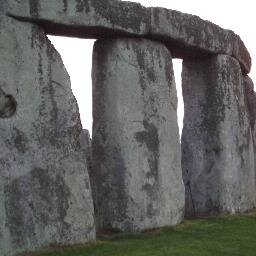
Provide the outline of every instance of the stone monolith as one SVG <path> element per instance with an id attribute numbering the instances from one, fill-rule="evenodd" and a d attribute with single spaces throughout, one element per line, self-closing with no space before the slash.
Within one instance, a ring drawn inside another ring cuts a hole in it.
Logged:
<path id="1" fill-rule="evenodd" d="M 86 242 L 95 238 L 95 233 L 92 200 L 84 147 L 79 143 L 82 130 L 77 104 L 71 90 L 69 77 L 63 64 L 60 56 L 41 29 L 36 25 L 21 22 L 5 17 L 0 17 L 1 38 L 0 43 L 0 140 L 1 144 L 0 151 L 0 256 L 7 256 L 15 255 L 20 252 L 31 251 L 54 245 L 68 245 Z"/>
<path id="2" fill-rule="evenodd" d="M 256 184 L 256 93 L 254 90 L 254 84 L 252 80 L 249 76 L 244 76 L 244 85 L 246 96 L 246 101 L 250 119 L 250 123 L 251 127 L 253 140 L 254 150 L 254 154 L 255 180 L 255 186 Z M 255 193 L 255 197 L 256 199 L 256 195 Z"/>
<path id="3" fill-rule="evenodd" d="M 245 101 L 245 92 L 243 84 L 243 77 L 239 64 L 234 58 L 224 55 L 220 55 L 205 59 L 199 59 L 183 62 L 182 85 L 185 108 L 184 125 L 182 137 L 182 163 L 183 175 L 186 191 L 186 214 L 190 216 L 210 215 L 222 213 L 230 213 L 243 212 L 253 208 L 255 204 L 254 163 L 253 142 L 247 105 Z"/>
<path id="4" fill-rule="evenodd" d="M 124 231 L 136 231 L 177 224 L 182 220 L 184 207 L 184 186 L 182 180 L 180 157 L 180 146 L 177 119 L 177 98 L 172 63 L 172 56 L 162 44 L 144 39 L 129 39 L 101 40 L 97 41 L 94 47 L 93 58 L 93 133 L 92 144 L 93 166 L 91 177 L 96 219 L 98 230 L 107 229 L 116 229 Z"/>

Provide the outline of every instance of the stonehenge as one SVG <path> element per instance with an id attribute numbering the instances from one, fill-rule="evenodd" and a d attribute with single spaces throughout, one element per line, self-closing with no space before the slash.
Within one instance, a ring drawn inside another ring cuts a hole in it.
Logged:
<path id="1" fill-rule="evenodd" d="M 128 39 L 107 39 L 97 41 L 94 47 L 92 76 L 93 88 L 93 124 L 92 147 L 92 172 L 91 176 L 93 196 L 95 203 L 95 213 L 98 229 L 112 228 L 127 231 L 136 231 L 177 224 L 182 220 L 184 209 L 184 189 L 181 172 L 179 134 L 177 120 L 177 97 L 172 65 L 172 57 L 166 47 L 159 43 L 144 39 Z"/>
<path id="2" fill-rule="evenodd" d="M 186 214 L 189 216 L 208 216 L 221 213 L 228 213 L 243 212 L 254 207 L 255 203 L 255 177 L 254 156 L 252 130 L 250 124 L 250 119 L 246 99 L 244 84 L 244 79 L 238 61 L 231 56 L 223 55 L 218 55 L 213 57 L 201 60 L 183 61 L 183 69 L 182 80 L 184 103 L 184 124 L 182 136 L 182 163 L 183 177 L 186 189 Z"/>
<path id="3" fill-rule="evenodd" d="M 115 230 L 133 232 L 179 224 L 184 217 L 194 217 L 240 213 L 253 209 L 256 205 L 256 96 L 253 83 L 249 76 L 251 68 L 251 57 L 245 45 L 239 36 L 197 16 L 163 8 L 145 7 L 137 3 L 115 0 L 0 0 L 0 163 L 0 256 L 12 256 L 53 246 L 66 246 L 94 241 L 97 233 Z M 87 131 L 82 129 L 77 103 L 71 89 L 70 79 L 59 54 L 46 36 L 50 35 L 98 39 L 94 45 L 92 74 L 93 92 L 93 120 L 92 142 Z M 177 118 L 177 98 L 172 58 L 183 58 L 182 86 L 185 109 L 184 126 L 180 142 Z"/>

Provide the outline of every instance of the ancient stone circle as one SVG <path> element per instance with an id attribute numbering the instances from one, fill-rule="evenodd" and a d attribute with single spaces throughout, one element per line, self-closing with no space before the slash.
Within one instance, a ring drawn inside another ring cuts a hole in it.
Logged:
<path id="1" fill-rule="evenodd" d="M 117 230 L 132 232 L 179 224 L 185 216 L 205 216 L 243 212 L 255 207 L 256 195 L 255 191 L 256 143 L 255 121 L 256 113 L 256 98 L 252 81 L 248 76 L 251 66 L 251 58 L 242 40 L 234 32 L 223 29 L 212 23 L 195 16 L 161 8 L 146 8 L 136 3 L 109 0 L 0 0 L 0 141 L 0 255 L 9 256 L 24 252 L 37 250 L 54 245 L 69 245 L 83 243 L 96 239 L 96 231 Z M 69 77 L 59 54 L 47 38 L 46 34 L 99 39 L 94 45 L 92 78 L 93 82 L 93 131 L 91 144 L 88 133 L 82 130 L 77 103 L 72 93 Z M 183 58 L 182 84 L 185 108 L 184 125 L 180 147 L 177 117 L 177 96 L 172 64 L 172 58 Z"/>

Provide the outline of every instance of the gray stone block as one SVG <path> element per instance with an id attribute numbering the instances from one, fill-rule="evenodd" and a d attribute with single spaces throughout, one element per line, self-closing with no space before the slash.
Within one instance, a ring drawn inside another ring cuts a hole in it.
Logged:
<path id="1" fill-rule="evenodd" d="M 234 58 L 224 55 L 220 55 L 211 58 L 192 61 L 183 61 L 182 85 L 185 108 L 184 125 L 182 137 L 182 161 L 183 177 L 186 189 L 186 214 L 190 216 L 212 215 L 222 213 L 231 213 L 242 212 L 251 209 L 255 206 L 255 187 L 254 156 L 252 134 L 249 115 L 245 99 L 245 92 L 243 84 L 243 78 L 239 64 Z"/>
<path id="2" fill-rule="evenodd" d="M 199 57 L 220 54 L 226 54 L 232 56 L 238 60 L 245 74 L 249 73 L 251 68 L 251 58 L 249 53 L 240 37 L 232 31 L 224 29 L 208 21 L 202 19 L 197 16 L 163 8 L 152 7 L 146 8 L 137 3 L 124 1 L 112 0 L 45 0 L 41 1 L 21 0 L 7 0 L 8 6 L 6 9 L 7 14 L 22 20 L 36 23 L 44 27 L 46 33 L 57 35 L 72 36 L 86 38 L 107 38 L 115 36 L 131 36 L 151 38 L 160 41 L 170 48 L 174 58 L 175 57 L 186 59 L 193 57 Z"/>
<path id="3" fill-rule="evenodd" d="M 84 148 L 85 152 L 86 161 L 88 170 L 90 172 L 92 168 L 92 154 L 91 143 L 91 139 L 89 131 L 85 129 L 83 129 L 81 139 L 81 143 Z"/>
<path id="4" fill-rule="evenodd" d="M 243 74 L 247 74 L 250 73 L 252 65 L 252 60 L 249 52 L 244 43 L 240 37 L 240 36 L 231 31 L 231 32 L 233 35 L 233 52 L 231 56 L 232 56 L 237 60 L 239 61 Z"/>
<path id="5" fill-rule="evenodd" d="M 10 256 L 22 252 L 35 250 L 53 245 L 69 245 L 77 243 L 83 243 L 95 239 L 95 230 L 91 192 L 84 150 L 80 142 L 80 138 L 82 130 L 77 104 L 71 90 L 69 77 L 59 55 L 40 28 L 29 23 L 23 23 L 7 17 L 0 17 L 0 24 L 1 35 L 0 46 L 0 138 L 1 145 L 0 150 L 0 256 Z"/>
<path id="6" fill-rule="evenodd" d="M 254 131 L 256 122 L 256 93 L 254 90 L 254 84 L 252 80 L 248 75 L 244 76 L 244 84 L 246 100 L 249 113 L 250 121 L 252 130 Z"/>
<path id="7" fill-rule="evenodd" d="M 244 85 L 246 97 L 247 106 L 249 114 L 250 119 L 250 123 L 252 131 L 253 142 L 254 148 L 254 158 L 255 176 L 255 187 L 256 185 L 256 93 L 254 90 L 254 84 L 252 80 L 249 76 L 244 76 Z M 255 196 L 256 198 L 256 193 Z"/>
<path id="8" fill-rule="evenodd" d="M 150 36 L 165 43 L 171 50 L 174 57 L 185 59 L 196 57 L 202 57 L 219 54 L 226 54 L 235 57 L 240 63 L 244 73 L 249 73 L 251 68 L 251 58 L 249 53 L 239 36 L 232 31 L 224 29 L 208 21 L 202 19 L 197 16 L 179 12 L 180 11 L 171 10 L 163 8 L 154 8 L 156 7 L 150 9 L 151 17 Z"/>
<path id="9" fill-rule="evenodd" d="M 147 13 L 147 9 L 139 4 L 131 2 L 123 2 L 115 0 L 46 0 L 40 1 L 20 0 L 8 0 L 9 4 L 8 13 L 11 15 L 23 20 L 37 23 L 43 27 L 47 33 L 56 35 L 73 36 L 87 38 L 97 38 L 108 37 L 116 35 L 146 35 L 148 30 Z"/>
<path id="10" fill-rule="evenodd" d="M 172 56 L 164 46 L 159 43 L 143 39 L 116 39 L 111 40 L 100 40 L 95 43 L 93 55 L 93 136 L 92 140 L 93 160 L 93 166 L 91 177 L 96 219 L 98 230 L 107 229 L 116 229 L 124 231 L 136 231 L 177 224 L 183 219 L 184 201 L 184 186 L 182 181 L 180 147 L 177 119 L 177 98 L 172 63 Z"/>

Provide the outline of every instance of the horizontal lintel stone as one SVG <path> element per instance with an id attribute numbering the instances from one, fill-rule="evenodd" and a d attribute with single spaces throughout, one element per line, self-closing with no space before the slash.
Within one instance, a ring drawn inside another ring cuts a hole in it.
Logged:
<path id="1" fill-rule="evenodd" d="M 79 37 L 84 38 L 96 38 L 96 39 L 122 36 L 143 37 L 157 40 L 165 44 L 171 50 L 173 57 L 187 59 L 202 57 L 217 54 L 225 54 L 234 57 L 239 61 L 243 74 L 249 73 L 251 68 L 251 58 L 249 53 L 240 37 L 230 30 L 226 30 L 208 21 L 202 19 L 197 16 L 183 13 L 178 11 L 155 7 L 146 8 L 137 3 L 124 1 L 112 0 L 53 0 L 35 1 L 25 0 L 21 1 L 15 0 L 8 0 L 8 5 L 6 12 L 11 16 L 24 21 L 34 22 L 44 27 L 46 33 L 55 35 Z"/>
<path id="2" fill-rule="evenodd" d="M 216 54 L 225 54 L 236 58 L 240 63 L 243 73 L 249 73 L 251 68 L 251 58 L 249 53 L 240 37 L 230 30 L 226 30 L 211 22 L 206 20 L 204 20 L 197 16 L 163 8 L 159 8 L 151 7 L 151 15 L 150 36 L 164 42 L 172 51 L 173 56 L 178 58 L 187 59 Z"/>
<path id="3" fill-rule="evenodd" d="M 100 38 L 105 37 L 131 35 L 137 36 L 147 34 L 148 28 L 147 8 L 137 3 L 116 1 L 117 0 L 51 0 L 35 1 L 25 0 L 21 1 L 15 0 L 9 0 L 9 5 L 7 11 L 8 14 L 16 18 L 26 21 L 31 21 L 39 24 L 43 26 L 47 33 L 56 35 L 67 36 L 72 36 L 86 38 Z"/>

